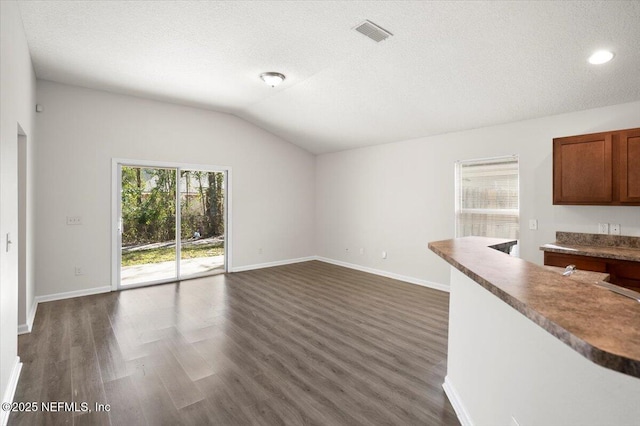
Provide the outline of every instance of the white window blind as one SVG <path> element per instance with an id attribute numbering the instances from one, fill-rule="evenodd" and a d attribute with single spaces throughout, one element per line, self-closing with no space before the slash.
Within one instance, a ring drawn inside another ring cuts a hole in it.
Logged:
<path id="1" fill-rule="evenodd" d="M 505 157 L 479 160 L 457 161 L 456 166 L 456 236 L 481 236 L 519 239 L 519 168 L 518 157 L 514 156 Z"/>

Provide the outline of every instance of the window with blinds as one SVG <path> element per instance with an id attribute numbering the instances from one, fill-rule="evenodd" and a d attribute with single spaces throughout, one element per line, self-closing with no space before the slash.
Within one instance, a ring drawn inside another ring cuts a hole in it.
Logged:
<path id="1" fill-rule="evenodd" d="M 498 158 L 462 161 L 456 162 L 456 236 L 481 236 L 518 239 L 519 235 L 519 164 L 517 155 Z"/>

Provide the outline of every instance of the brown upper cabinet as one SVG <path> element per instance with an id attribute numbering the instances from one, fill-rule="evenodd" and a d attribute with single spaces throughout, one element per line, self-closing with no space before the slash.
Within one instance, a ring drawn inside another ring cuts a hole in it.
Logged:
<path id="1" fill-rule="evenodd" d="M 640 128 L 553 139 L 553 203 L 573 205 L 640 205 Z"/>
<path id="2" fill-rule="evenodd" d="M 626 203 L 636 203 L 640 204 L 640 128 L 621 132 L 620 137 L 620 201 Z"/>

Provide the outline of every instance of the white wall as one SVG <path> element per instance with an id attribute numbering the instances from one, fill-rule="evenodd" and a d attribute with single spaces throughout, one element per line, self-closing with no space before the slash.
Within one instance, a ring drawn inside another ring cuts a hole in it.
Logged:
<path id="1" fill-rule="evenodd" d="M 231 115 L 38 80 L 37 99 L 45 111 L 37 116 L 37 131 L 40 136 L 36 164 L 37 197 L 36 234 L 37 257 L 36 278 L 38 296 L 110 286 L 111 244 L 111 158 L 122 158 L 232 167 L 233 268 L 315 255 L 313 241 L 315 174 L 315 160 L 313 155 L 243 120 Z M 66 226 L 66 216 L 82 216 L 83 224 L 79 226 Z M 74 266 L 81 266 L 85 275 L 74 276 Z"/>
<path id="2" fill-rule="evenodd" d="M 18 371 L 17 365 L 18 294 L 22 294 L 20 310 L 21 320 L 25 319 L 27 308 L 33 302 L 33 273 L 28 268 L 33 265 L 33 246 L 19 237 L 18 218 L 18 125 L 26 136 L 27 149 L 25 154 L 28 162 L 32 159 L 34 138 L 35 77 L 18 7 L 15 2 L 1 1 L 0 7 L 0 216 L 0 388 L 3 398 L 10 397 L 12 374 Z M 18 252 L 25 243 L 24 278 L 19 292 L 18 286 Z M 31 211 L 28 210 L 25 225 L 25 232 L 27 240 L 33 235 Z M 26 203 L 31 209 L 32 203 L 32 181 L 28 182 Z M 14 243 L 8 252 L 5 249 L 5 237 L 7 233 L 11 234 Z"/>
<path id="3" fill-rule="evenodd" d="M 505 303 L 455 268 L 451 268 L 451 290 L 447 369 L 445 388 L 463 424 L 484 425 L 510 425 L 512 415 L 520 425 L 637 425 L 640 417 L 640 379 L 601 367 L 590 361 Z"/>
<path id="4" fill-rule="evenodd" d="M 458 160 L 518 154 L 520 158 L 521 220 L 521 258 L 541 264 L 543 257 L 538 247 L 545 243 L 554 242 L 556 230 L 597 233 L 597 222 L 620 223 L 622 234 L 640 236 L 640 207 L 552 206 L 552 138 L 557 137 L 636 127 L 640 127 L 640 102 L 630 103 L 455 133 L 317 156 L 316 243 L 319 256 L 437 283 L 449 283 L 448 265 L 427 249 L 427 242 L 454 237 L 454 162 Z M 528 231 L 528 219 L 538 219 L 539 231 Z M 388 251 L 388 259 L 381 259 L 381 250 Z"/>

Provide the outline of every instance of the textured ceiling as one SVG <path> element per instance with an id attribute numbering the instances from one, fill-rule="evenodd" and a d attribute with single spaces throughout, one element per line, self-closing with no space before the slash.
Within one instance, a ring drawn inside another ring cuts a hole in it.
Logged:
<path id="1" fill-rule="evenodd" d="M 568 2 L 514 2 L 256 1 L 180 2 L 104 1 L 19 1 L 37 78 L 162 100 L 232 113 L 312 152 L 321 153 L 396 141 L 631 101 L 640 99 L 640 1 Z M 395 35 L 377 44 L 351 28 L 368 18 Z M 591 52 L 602 47 L 613 50 L 617 55 L 611 63 L 595 67 L 585 61 Z M 279 71 L 287 76 L 286 82 L 275 88 L 267 87 L 258 77 L 264 71 Z"/>

